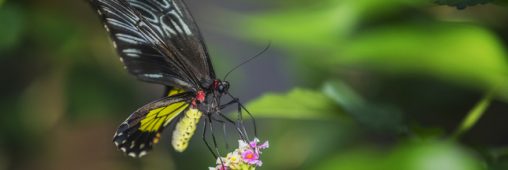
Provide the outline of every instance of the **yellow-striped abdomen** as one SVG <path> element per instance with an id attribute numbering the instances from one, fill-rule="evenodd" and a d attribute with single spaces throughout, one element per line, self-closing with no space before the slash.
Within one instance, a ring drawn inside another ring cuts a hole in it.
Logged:
<path id="1" fill-rule="evenodd" d="M 197 124 L 201 118 L 202 114 L 198 109 L 193 108 L 189 108 L 189 110 L 185 112 L 185 114 L 182 118 L 177 124 L 173 132 L 172 141 L 172 145 L 175 150 L 179 152 L 183 152 L 187 147 L 188 143 L 195 132 Z"/>

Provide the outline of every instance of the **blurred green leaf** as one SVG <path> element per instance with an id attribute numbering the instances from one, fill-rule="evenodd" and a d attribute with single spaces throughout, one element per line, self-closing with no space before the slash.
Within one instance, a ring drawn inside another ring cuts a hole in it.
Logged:
<path id="1" fill-rule="evenodd" d="M 314 50 L 331 48 L 336 49 L 338 44 L 347 43 L 345 38 L 351 35 L 362 19 L 373 17 L 378 17 L 391 14 L 397 11 L 402 10 L 404 6 L 415 6 L 420 4 L 429 3 L 425 0 L 387 0 L 383 1 L 373 0 L 328 0 L 310 4 L 305 3 L 302 8 L 268 11 L 258 15 L 254 15 L 244 18 L 236 18 L 235 21 L 239 21 L 243 28 L 239 30 L 239 36 L 247 36 L 252 39 L 257 39 L 264 43 L 267 40 L 273 40 L 275 45 L 281 45 L 296 50 L 300 49 L 303 51 L 310 49 Z"/>
<path id="2" fill-rule="evenodd" d="M 242 22 L 242 29 L 239 29 L 239 35 L 259 39 L 264 42 L 267 40 L 273 40 L 277 45 L 294 46 L 306 48 L 319 46 L 320 47 L 330 47 L 331 42 L 335 42 L 337 36 L 345 34 L 350 31 L 356 20 L 356 14 L 353 8 L 340 2 L 325 2 L 326 6 L 320 6 L 310 9 L 299 9 L 280 11 L 267 12 L 263 14 L 245 19 L 235 19 Z"/>
<path id="3" fill-rule="evenodd" d="M 2 0 L 0 0 L 0 23 L 2 23 L 0 29 L 0 50 L 8 49 L 16 45 L 21 40 L 25 25 L 25 18 L 21 9 L 14 6 L 2 6 Z"/>
<path id="4" fill-rule="evenodd" d="M 242 20 L 242 35 L 264 42 L 268 39 L 273 40 L 274 44 L 284 47 L 292 55 L 301 58 L 301 62 L 307 67 L 319 67 L 313 71 L 323 71 L 317 69 L 326 69 L 331 70 L 353 66 L 391 73 L 410 75 L 420 74 L 433 77 L 457 84 L 482 90 L 489 89 L 493 86 L 503 86 L 499 94 L 508 101 L 508 70 L 506 60 L 507 56 L 500 41 L 493 32 L 482 27 L 468 23 L 455 23 L 435 21 L 422 21 L 417 24 L 401 22 L 395 18 L 395 22 L 383 25 L 374 25 L 364 28 L 360 27 L 362 23 L 380 22 L 384 21 L 368 20 L 383 15 L 387 15 L 426 3 L 431 4 L 426 0 L 409 2 L 404 0 L 382 1 L 360 0 L 362 1 L 326 1 L 304 8 L 269 11 L 262 14 Z M 320 60 L 315 60 L 318 55 Z"/>
<path id="5" fill-rule="evenodd" d="M 362 97 L 346 84 L 338 81 L 332 81 L 325 83 L 323 88 L 323 92 L 332 99 L 348 113 L 363 125 L 371 129 L 376 130 L 387 130 L 398 131 L 403 127 L 402 122 L 402 113 L 393 107 L 385 104 L 379 104 L 366 102 Z"/>
<path id="6" fill-rule="evenodd" d="M 328 97 L 321 92 L 297 88 L 285 94 L 267 93 L 258 99 L 249 103 L 247 107 L 256 117 L 277 118 L 307 119 L 323 119 L 336 117 L 339 115 L 343 114 L 342 110 Z"/>
<path id="7" fill-rule="evenodd" d="M 364 107 L 365 103 L 364 99 L 358 94 L 350 87 L 346 84 L 339 81 L 328 81 L 330 82 L 326 82 L 322 89 L 324 93 L 336 102 L 343 107 L 348 110 L 353 110 L 356 108 L 360 107 Z"/>
<path id="8" fill-rule="evenodd" d="M 483 169 L 481 161 L 477 160 L 470 152 L 454 143 L 441 142 L 437 141 L 421 141 L 419 142 L 412 142 L 405 145 L 402 145 L 387 153 L 381 151 L 377 149 L 358 149 L 340 154 L 322 163 L 317 169 L 322 170 L 333 170 L 337 169 L 344 170 L 481 170 Z"/>
<path id="9" fill-rule="evenodd" d="M 403 145 L 394 152 L 390 156 L 387 160 L 388 169 L 401 170 L 483 170 L 483 163 L 475 158 L 472 153 L 468 150 L 455 143 L 451 143 L 438 141 L 425 141 L 421 142 L 415 142 Z"/>
<path id="10" fill-rule="evenodd" d="M 409 24 L 394 26 L 389 26 L 368 30 L 356 37 L 351 39 L 348 45 L 333 58 L 331 63 L 343 65 L 359 65 L 376 70 L 394 74 L 416 75 L 429 75 L 443 80 L 457 83 L 462 85 L 471 86 L 488 90 L 496 86 L 502 87 L 498 94 L 503 96 L 508 100 L 508 68 L 506 60 L 507 56 L 498 38 L 488 30 L 481 27 L 468 24 L 436 23 L 430 23 L 426 24 Z"/>

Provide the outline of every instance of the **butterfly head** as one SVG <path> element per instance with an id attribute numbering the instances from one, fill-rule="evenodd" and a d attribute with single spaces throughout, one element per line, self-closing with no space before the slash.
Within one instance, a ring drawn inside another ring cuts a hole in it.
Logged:
<path id="1" fill-rule="evenodd" d="M 219 85 L 217 91 L 218 89 L 219 93 L 224 93 L 228 91 L 230 86 L 230 85 L 228 81 L 221 81 L 221 83 Z"/>
<path id="2" fill-rule="evenodd" d="M 229 89 L 230 85 L 228 81 L 215 80 L 213 84 L 213 89 L 217 91 L 221 94 L 227 93 Z"/>

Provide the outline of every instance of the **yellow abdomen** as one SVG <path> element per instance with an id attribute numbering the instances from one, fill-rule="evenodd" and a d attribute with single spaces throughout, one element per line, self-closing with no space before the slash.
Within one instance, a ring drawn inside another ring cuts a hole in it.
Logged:
<path id="1" fill-rule="evenodd" d="M 202 114 L 198 109 L 190 108 L 189 109 L 189 110 L 185 112 L 185 114 L 182 118 L 177 124 L 173 132 L 172 139 L 172 145 L 175 150 L 179 152 L 183 152 L 187 147 L 188 143 L 195 132 L 196 128 L 197 125 L 202 115 Z"/>

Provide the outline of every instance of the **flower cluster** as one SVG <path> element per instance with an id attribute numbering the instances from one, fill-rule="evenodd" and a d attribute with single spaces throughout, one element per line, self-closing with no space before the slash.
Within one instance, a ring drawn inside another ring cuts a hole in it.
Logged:
<path id="1" fill-rule="evenodd" d="M 258 145 L 259 141 L 260 140 L 256 138 L 248 143 L 242 140 L 239 140 L 239 147 L 232 152 L 228 153 L 226 157 L 219 157 L 216 162 L 217 166 L 215 167 L 210 167 L 209 170 L 253 170 L 257 167 L 262 166 L 262 161 L 258 158 L 260 158 L 261 150 L 269 147 L 268 141 Z"/>

